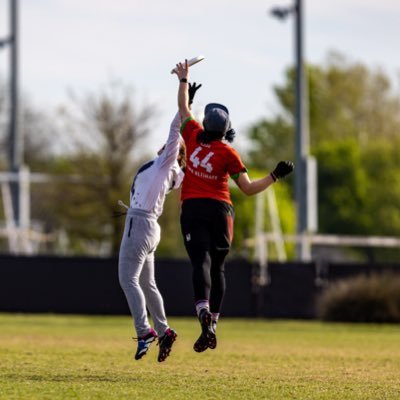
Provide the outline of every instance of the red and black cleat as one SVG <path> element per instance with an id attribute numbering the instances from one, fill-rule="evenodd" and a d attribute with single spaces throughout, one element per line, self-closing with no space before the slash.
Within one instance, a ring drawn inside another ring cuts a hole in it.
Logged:
<path id="1" fill-rule="evenodd" d="M 159 346 L 158 362 L 162 362 L 166 360 L 166 359 L 170 354 L 172 347 L 173 344 L 177 337 L 177 333 L 173 330 L 169 328 L 168 328 L 163 336 L 159 338 L 158 344 Z"/>
<path id="2" fill-rule="evenodd" d="M 204 352 L 208 348 L 212 348 L 212 349 L 216 347 L 216 336 L 214 331 L 213 331 L 211 323 L 212 323 L 211 319 L 212 315 L 207 309 L 202 309 L 199 314 L 199 319 L 201 326 L 202 331 L 201 334 L 195 343 L 193 347 L 195 352 Z"/>

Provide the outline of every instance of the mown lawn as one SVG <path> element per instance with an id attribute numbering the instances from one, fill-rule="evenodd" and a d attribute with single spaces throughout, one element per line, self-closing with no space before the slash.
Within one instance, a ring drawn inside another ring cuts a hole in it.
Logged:
<path id="1" fill-rule="evenodd" d="M 400 325 L 369 325 L 329 324 L 305 321 L 278 321 L 231 319 L 222 319 L 218 329 L 218 349 L 197 355 L 191 348 L 200 331 L 195 318 L 170 318 L 170 323 L 178 332 L 179 336 L 169 359 L 163 363 L 156 362 L 158 348 L 154 343 L 147 356 L 138 362 L 133 359 L 135 345 L 131 338 L 134 334 L 129 317 L 0 314 L 0 399 L 165 399 L 229 399 L 347 399 L 373 400 L 400 399 Z"/>

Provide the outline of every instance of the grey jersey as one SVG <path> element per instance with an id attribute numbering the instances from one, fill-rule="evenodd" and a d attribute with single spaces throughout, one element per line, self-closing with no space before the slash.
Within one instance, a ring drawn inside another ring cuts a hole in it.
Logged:
<path id="1" fill-rule="evenodd" d="M 154 213 L 157 218 L 161 215 L 166 194 L 173 189 L 177 188 L 181 185 L 184 175 L 177 161 L 180 144 L 180 135 L 179 131 L 181 122 L 179 113 L 177 113 L 171 124 L 168 138 L 164 150 L 159 156 L 143 165 L 138 171 L 135 177 L 131 188 L 130 199 L 130 207 L 134 209 L 140 209 L 149 212 Z"/>

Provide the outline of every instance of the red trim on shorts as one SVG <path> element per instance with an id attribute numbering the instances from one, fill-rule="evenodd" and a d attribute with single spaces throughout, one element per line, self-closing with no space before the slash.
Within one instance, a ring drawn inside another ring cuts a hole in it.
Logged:
<path id="1" fill-rule="evenodd" d="M 233 240 L 234 230 L 234 223 L 233 216 L 231 215 L 227 215 L 227 223 L 228 233 L 230 242 L 231 244 Z"/>

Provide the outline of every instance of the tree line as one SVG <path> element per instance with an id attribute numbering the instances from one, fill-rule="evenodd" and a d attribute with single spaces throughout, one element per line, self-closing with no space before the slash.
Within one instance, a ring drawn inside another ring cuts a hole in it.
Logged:
<path id="1" fill-rule="evenodd" d="M 67 240 L 62 246 L 68 254 L 117 255 L 124 222 L 124 218 L 113 218 L 119 198 L 128 203 L 130 185 L 135 170 L 143 160 L 142 145 L 149 132 L 150 123 L 155 118 L 153 105 L 138 106 L 130 88 L 122 84 L 111 84 L 99 92 L 76 96 L 54 118 L 37 109 L 23 96 L 22 132 L 24 137 L 24 161 L 32 172 L 45 172 L 59 179 L 43 184 L 32 184 L 31 213 L 33 220 L 39 221 L 44 232 L 63 232 Z M 310 149 L 318 164 L 318 232 L 334 234 L 377 235 L 400 236 L 400 96 L 393 83 L 384 71 L 351 61 L 339 54 L 330 54 L 324 65 L 307 65 L 309 107 Z M 289 67 L 285 72 L 283 84 L 275 86 L 274 92 L 279 108 L 273 115 L 254 122 L 246 132 L 251 148 L 244 158 L 252 176 L 272 170 L 277 161 L 284 159 L 294 159 L 294 104 L 295 70 Z M 160 222 L 163 234 L 158 253 L 162 256 L 185 256 L 179 225 L 179 192 L 168 195 Z M 246 251 L 244 240 L 254 234 L 254 198 L 245 198 L 233 188 L 236 217 L 233 254 L 240 254 Z M 285 233 L 295 233 L 294 194 L 293 177 L 275 186 L 282 226 Z M 399 250 L 362 249 L 355 256 L 373 259 L 399 259 Z M 7 144 L 6 108 L 3 89 L 0 96 L 0 135 L 3 150 Z M 56 253 L 60 251 L 60 240 L 46 245 L 43 251 Z M 1 169 L 6 170 L 5 151 L 0 158 Z M 1 246 L 6 252 L 6 242 L 2 239 Z M 289 255 L 293 255 L 293 246 L 288 246 Z M 4 219 L 1 203 L 0 219 Z M 70 177 L 79 177 L 78 183 Z"/>

